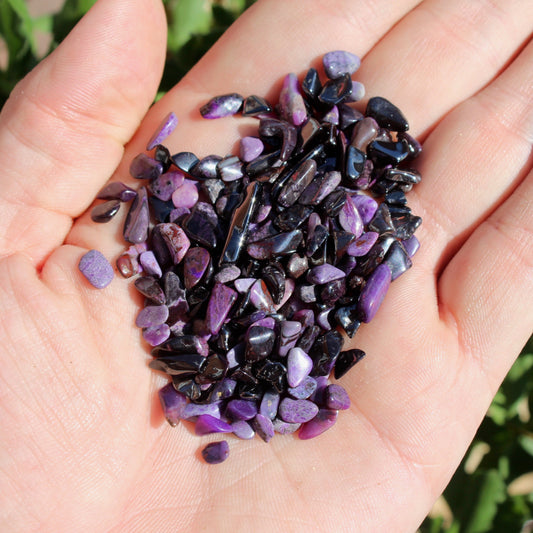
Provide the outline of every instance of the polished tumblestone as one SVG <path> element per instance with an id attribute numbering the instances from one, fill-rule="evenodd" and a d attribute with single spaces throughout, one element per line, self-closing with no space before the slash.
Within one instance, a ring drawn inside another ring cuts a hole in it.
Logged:
<path id="1" fill-rule="evenodd" d="M 183 280 L 186 289 L 190 289 L 199 283 L 205 274 L 211 260 L 210 254 L 205 248 L 199 247 L 192 248 L 189 248 L 183 259 Z"/>
<path id="2" fill-rule="evenodd" d="M 260 414 L 273 420 L 276 417 L 280 400 L 280 394 L 273 389 L 268 389 L 263 395 L 260 403 L 259 410 Z"/>
<path id="3" fill-rule="evenodd" d="M 303 425 L 299 431 L 298 436 L 301 440 L 305 440 L 317 437 L 333 426 L 337 422 L 338 411 L 329 409 L 320 409 L 315 417 L 311 420 Z"/>
<path id="4" fill-rule="evenodd" d="M 352 349 L 340 353 L 335 363 L 334 375 L 335 379 L 339 379 L 343 376 L 358 362 L 365 356 L 365 352 L 359 349 Z"/>
<path id="5" fill-rule="evenodd" d="M 288 352 L 287 359 L 287 380 L 289 387 L 294 388 L 301 384 L 311 371 L 313 367 L 313 361 L 300 347 L 294 347 Z"/>
<path id="6" fill-rule="evenodd" d="M 124 224 L 123 235 L 125 240 L 134 244 L 145 242 L 148 237 L 148 232 L 150 216 L 148 201 L 147 192 L 145 187 L 140 187 L 137 192 L 137 194 L 131 205 Z"/>
<path id="7" fill-rule="evenodd" d="M 237 298 L 237 292 L 229 287 L 220 283 L 216 283 L 211 293 L 206 314 L 206 327 L 209 332 L 214 335 L 218 334 L 222 325 L 226 319 L 233 304 Z"/>
<path id="8" fill-rule="evenodd" d="M 383 300 L 391 282 L 391 271 L 388 265 L 382 263 L 371 274 L 363 288 L 358 303 L 359 313 L 361 321 L 366 322 L 370 322 L 375 315 Z"/>
<path id="9" fill-rule="evenodd" d="M 345 277 L 345 272 L 334 266 L 329 264 L 324 264 L 315 267 L 309 271 L 307 277 L 307 281 L 311 283 L 320 284 L 324 284 Z"/>
<path id="10" fill-rule="evenodd" d="M 113 200 L 110 200 L 101 204 L 96 205 L 91 211 L 91 218 L 94 222 L 101 223 L 105 223 L 111 220 L 119 211 L 121 202 L 117 199 Z"/>
<path id="11" fill-rule="evenodd" d="M 80 271 L 93 287 L 100 289 L 104 288 L 111 283 L 114 276 L 113 268 L 101 252 L 97 250 L 90 250 L 80 258 L 78 267 Z"/>
<path id="12" fill-rule="evenodd" d="M 245 162 L 250 162 L 257 158 L 263 151 L 264 147 L 263 142 L 259 138 L 251 136 L 246 136 L 241 138 L 240 145 L 240 159 Z"/>
<path id="13" fill-rule="evenodd" d="M 368 116 L 373 117 L 381 127 L 390 129 L 397 132 L 404 132 L 409 129 L 409 125 L 406 119 L 400 110 L 396 106 L 386 99 L 382 97 L 373 97 L 368 100 L 365 114 Z"/>
<path id="14" fill-rule="evenodd" d="M 300 92 L 297 76 L 291 73 L 285 77 L 279 99 L 280 109 L 282 115 L 287 121 L 296 126 L 299 126 L 304 123 L 307 117 L 307 112 L 303 98 Z"/>
<path id="15" fill-rule="evenodd" d="M 142 328 L 157 326 L 164 323 L 167 319 L 169 315 L 169 311 L 167 305 L 160 305 L 156 306 L 150 305 L 143 308 L 138 314 L 135 322 L 137 327 Z"/>
<path id="16" fill-rule="evenodd" d="M 241 439 L 247 440 L 252 439 L 255 435 L 255 431 L 247 421 L 241 420 L 235 420 L 231 425 L 234 435 Z"/>
<path id="17" fill-rule="evenodd" d="M 171 199 L 174 191 L 184 183 L 185 178 L 183 173 L 178 171 L 170 171 L 160 175 L 149 182 L 148 188 L 152 194 L 154 196 L 165 202 Z"/>
<path id="18" fill-rule="evenodd" d="M 246 350 L 245 357 L 248 362 L 256 362 L 269 356 L 273 350 L 276 338 L 275 332 L 271 329 L 263 326 L 251 326 L 247 331 L 245 340 L 246 344 Z"/>
<path id="19" fill-rule="evenodd" d="M 186 396 L 176 391 L 171 382 L 160 389 L 158 393 L 163 412 L 166 419 L 171 426 L 176 426 L 181 418 L 185 407 L 187 404 L 187 400 Z"/>
<path id="20" fill-rule="evenodd" d="M 209 434 L 214 433 L 228 433 L 232 432 L 232 428 L 230 424 L 227 423 L 220 419 L 208 414 L 201 414 L 197 419 L 195 425 L 195 434 L 200 436 Z"/>
<path id="21" fill-rule="evenodd" d="M 318 406 L 308 400 L 296 400 L 286 397 L 280 403 L 279 410 L 279 415 L 283 421 L 291 423 L 303 423 L 307 422 L 315 417 L 319 410 Z"/>
<path id="22" fill-rule="evenodd" d="M 213 442 L 205 446 L 202 451 L 202 455 L 205 461 L 209 464 L 217 464 L 221 463 L 226 460 L 229 455 L 229 446 L 227 441 L 220 441 L 218 442 Z"/>
<path id="23" fill-rule="evenodd" d="M 308 375 L 298 386 L 294 387 L 290 387 L 288 390 L 289 395 L 296 399 L 306 399 L 310 398 L 315 391 L 317 387 L 317 383 L 316 379 Z"/>
<path id="24" fill-rule="evenodd" d="M 257 406 L 255 402 L 250 400 L 236 399 L 229 401 L 226 407 L 226 415 L 233 420 L 250 420 L 254 418 L 258 413 Z"/>
<path id="25" fill-rule="evenodd" d="M 244 100 L 242 96 L 236 93 L 232 93 L 214 97 L 208 102 L 200 108 L 200 113 L 204 119 L 216 119 L 236 114 L 242 107 Z"/>
<path id="26" fill-rule="evenodd" d="M 146 147 L 148 151 L 156 147 L 156 145 L 160 144 L 173 132 L 177 125 L 178 121 L 177 117 L 172 111 L 166 115 L 153 135 L 149 140 Z"/>
<path id="27" fill-rule="evenodd" d="M 272 420 L 270 418 L 258 413 L 252 421 L 252 425 L 256 432 L 264 442 L 269 442 L 273 437 L 275 432 Z"/>
<path id="28" fill-rule="evenodd" d="M 136 279 L 134 283 L 135 287 L 142 295 L 151 300 L 155 303 L 161 305 L 166 303 L 166 297 L 163 290 L 155 278 L 151 276 L 144 276 Z"/>
<path id="29" fill-rule="evenodd" d="M 96 198 L 107 200 L 117 199 L 123 202 L 131 201 L 137 195 L 136 191 L 127 186 L 121 182 L 112 182 L 102 188 L 98 194 Z"/>
<path id="30" fill-rule="evenodd" d="M 331 79 L 335 79 L 345 74 L 351 75 L 357 71 L 360 66 L 361 62 L 360 58 L 354 54 L 348 52 L 339 50 L 326 53 L 322 59 L 323 64 L 326 75 Z"/>
<path id="31" fill-rule="evenodd" d="M 348 394 L 345 389 L 341 386 L 337 384 L 331 384 L 327 386 L 325 393 L 325 402 L 328 409 L 339 410 L 344 410 L 350 408 L 350 400 Z"/>
<path id="32" fill-rule="evenodd" d="M 154 179 L 163 173 L 163 165 L 158 161 L 150 157 L 145 154 L 141 153 L 133 159 L 129 169 L 131 176 L 137 179 Z"/>

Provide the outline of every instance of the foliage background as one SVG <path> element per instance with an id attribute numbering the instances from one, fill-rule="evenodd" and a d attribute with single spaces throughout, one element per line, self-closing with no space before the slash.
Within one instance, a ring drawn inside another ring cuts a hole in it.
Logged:
<path id="1" fill-rule="evenodd" d="M 533 517 L 533 423 L 531 416 L 533 381 L 530 377 L 533 369 L 533 336 L 502 385 L 475 437 L 469 450 L 450 483 L 420 528 L 420 533 L 436 533 L 533 532 L 533 523 L 528 523 Z M 66 0 L 58 11 L 35 15 L 35 0 L 0 0 L 0 109 L 17 82 L 60 43 L 75 24 L 96 0 Z M 192 67 L 225 30 L 255 0 L 163 0 L 167 13 L 169 30 L 166 65 L 158 96 L 164 94 Z M 39 0 L 41 8 L 48 1 Z M 61 0 L 56 0 L 56 7 L 61 5 Z"/>

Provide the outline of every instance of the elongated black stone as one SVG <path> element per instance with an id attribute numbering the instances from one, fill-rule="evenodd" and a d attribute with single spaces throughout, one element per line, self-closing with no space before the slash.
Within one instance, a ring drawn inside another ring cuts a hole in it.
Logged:
<path id="1" fill-rule="evenodd" d="M 399 108 L 383 97 L 374 97 L 369 99 L 366 109 L 365 114 L 375 119 L 376 121 L 381 127 L 390 129 L 397 132 L 404 132 L 409 129 L 409 125 Z"/>
<path id="2" fill-rule="evenodd" d="M 386 179 L 399 182 L 416 184 L 420 182 L 421 176 L 419 172 L 413 169 L 408 170 L 404 170 L 395 168 L 389 168 L 386 173 Z"/>
<path id="3" fill-rule="evenodd" d="M 247 247 L 248 254 L 255 259 L 268 259 L 274 255 L 287 255 L 295 253 L 303 239 L 303 235 L 301 230 L 297 229 L 290 232 L 281 233 L 256 242 L 251 243 Z"/>
<path id="4" fill-rule="evenodd" d="M 204 350 L 199 338 L 194 335 L 184 335 L 182 336 L 172 337 L 152 350 L 152 356 L 157 357 L 160 352 L 172 352 L 184 354 L 191 353 L 202 354 Z"/>
<path id="5" fill-rule="evenodd" d="M 311 376 L 327 376 L 332 369 L 338 356 L 342 349 L 344 341 L 340 333 L 335 330 L 331 330 L 317 338 L 310 351 L 309 352 L 310 357 L 313 359 L 313 368 L 311 372 Z"/>
<path id="6" fill-rule="evenodd" d="M 420 225 L 422 221 L 421 217 L 413 215 L 410 213 L 406 213 L 400 216 L 396 217 L 392 219 L 395 229 L 394 234 L 397 238 L 401 240 L 405 240 L 409 239 Z"/>
<path id="7" fill-rule="evenodd" d="M 269 356 L 273 349 L 276 337 L 274 332 L 272 329 L 261 326 L 253 326 L 248 329 L 246 336 L 246 346 L 245 359 L 249 362 L 256 362 Z"/>
<path id="8" fill-rule="evenodd" d="M 308 159 L 303 162 L 292 174 L 281 190 L 277 199 L 279 204 L 284 207 L 288 207 L 294 204 L 298 199 L 302 193 L 311 182 L 316 174 L 317 166 L 316 162 L 312 159 Z"/>
<path id="9" fill-rule="evenodd" d="M 177 392 L 179 392 L 183 394 L 192 401 L 196 401 L 201 397 L 202 391 L 199 384 L 195 382 L 193 378 L 183 380 L 179 380 L 180 376 L 173 376 L 173 386 Z"/>
<path id="10" fill-rule="evenodd" d="M 345 154 L 345 176 L 350 184 L 355 184 L 356 180 L 360 177 L 364 170 L 366 159 L 366 154 L 360 150 L 351 145 L 347 147 Z"/>
<path id="11" fill-rule="evenodd" d="M 301 85 L 302 91 L 311 103 L 314 103 L 322 90 L 322 84 L 321 84 L 317 70 L 311 67 L 307 72 L 303 80 Z"/>
<path id="12" fill-rule="evenodd" d="M 194 153 L 190 152 L 180 152 L 173 155 L 172 160 L 175 166 L 179 169 L 188 174 L 191 170 L 199 161 L 198 157 Z"/>
<path id="13" fill-rule="evenodd" d="M 155 359 L 150 362 L 150 367 L 160 370 L 162 369 L 170 375 L 182 373 L 184 371 L 196 372 L 200 371 L 206 362 L 206 358 L 199 354 L 174 354 L 172 355 L 163 355 Z"/>
<path id="14" fill-rule="evenodd" d="M 389 209 L 390 211 L 391 205 L 395 205 L 404 206 L 408 203 L 404 192 L 400 190 L 395 190 L 386 194 L 384 199 L 387 204 L 389 204 Z"/>
<path id="15" fill-rule="evenodd" d="M 384 165 L 389 164 L 397 165 L 409 155 L 409 146 L 403 141 L 394 142 L 384 141 L 379 141 L 375 140 L 370 143 L 367 148 L 367 153 L 370 158 Z"/>
<path id="16" fill-rule="evenodd" d="M 368 225 L 368 230 L 377 232 L 380 234 L 388 233 L 392 233 L 396 230 L 392 220 L 388 206 L 384 203 L 379 205 L 374 216 Z"/>
<path id="17" fill-rule="evenodd" d="M 277 177 L 277 172 L 281 172 L 283 163 L 280 158 L 281 149 L 280 151 L 279 149 L 272 152 L 266 153 L 259 156 L 247 164 L 245 168 L 247 175 L 253 178 L 261 178 L 265 175 L 269 177 L 274 167 L 278 167 L 272 175 Z"/>
<path id="18" fill-rule="evenodd" d="M 334 375 L 335 379 L 339 379 L 343 376 L 359 361 L 366 355 L 365 352 L 359 349 L 353 349 L 346 351 L 342 352 L 338 357 L 335 363 L 334 371 Z"/>
<path id="19" fill-rule="evenodd" d="M 334 318 L 337 323 L 343 328 L 347 335 L 351 338 L 355 335 L 361 323 L 358 319 L 358 313 L 357 302 L 350 305 L 337 308 L 334 314 Z"/>
<path id="20" fill-rule="evenodd" d="M 171 156 L 168 148 L 163 145 L 159 144 L 155 146 L 154 159 L 160 162 L 163 166 L 163 173 L 167 172 L 172 162 Z"/>
<path id="21" fill-rule="evenodd" d="M 329 235 L 328 229 L 322 224 L 318 224 L 308 236 L 306 247 L 306 253 L 307 257 L 312 257 L 320 248 L 325 242 Z"/>
<path id="22" fill-rule="evenodd" d="M 281 362 L 265 360 L 266 361 L 254 365 L 255 376 L 260 380 L 266 382 L 274 388 L 280 394 L 287 389 L 286 377 L 287 371 L 286 367 Z"/>
<path id="23" fill-rule="evenodd" d="M 346 201 L 346 192 L 341 189 L 336 189 L 325 198 L 321 204 L 322 209 L 328 217 L 333 217 L 337 216 L 343 207 Z"/>
<path id="24" fill-rule="evenodd" d="M 247 186 L 246 195 L 243 201 L 234 211 L 232 217 L 228 234 L 220 258 L 219 264 L 234 263 L 238 260 L 245 247 L 249 225 L 255 214 L 261 194 L 261 184 L 258 182 L 252 182 Z"/>
<path id="25" fill-rule="evenodd" d="M 119 211 L 121 202 L 117 198 L 97 205 L 91 210 L 91 219 L 95 222 L 100 223 L 104 223 L 110 221 Z"/>
<path id="26" fill-rule="evenodd" d="M 282 231 L 291 231 L 299 227 L 306 222 L 310 215 L 314 211 L 312 207 L 297 204 L 288 208 L 275 217 L 273 221 L 275 226 Z"/>
<path id="27" fill-rule="evenodd" d="M 137 195 L 133 201 L 128 212 L 125 222 L 123 232 L 124 239 L 131 243 L 140 243 L 146 241 L 148 236 L 148 230 L 150 213 L 149 212 L 147 191 L 145 187 L 140 187 L 137 192 Z"/>
<path id="28" fill-rule="evenodd" d="M 191 241 L 193 241 L 207 248 L 212 249 L 217 247 L 217 237 L 215 231 L 215 226 L 210 218 L 210 215 L 204 207 L 208 207 L 212 210 L 211 206 L 202 202 L 198 202 L 192 209 L 190 214 L 185 217 L 181 224 L 181 226 Z M 212 216 L 216 216 L 213 210 Z"/>
<path id="29" fill-rule="evenodd" d="M 298 340 L 296 344 L 297 347 L 301 348 L 304 352 L 309 353 L 310 350 L 317 338 L 321 334 L 321 329 L 318 325 L 314 325 L 306 328 L 304 332 Z"/>
<path id="30" fill-rule="evenodd" d="M 150 276 L 144 276 L 136 279 L 134 283 L 135 287 L 140 293 L 154 302 L 160 305 L 166 304 L 166 297 L 163 290 L 158 282 L 154 277 Z"/>
<path id="31" fill-rule="evenodd" d="M 388 265 L 391 271 L 391 280 L 395 279 L 407 270 L 412 266 L 412 262 L 407 252 L 403 246 L 399 241 L 394 241 L 391 245 L 384 258 L 384 262 Z"/>
<path id="32" fill-rule="evenodd" d="M 275 264 L 271 263 L 263 266 L 261 273 L 261 278 L 265 282 L 275 304 L 279 304 L 283 298 L 285 291 L 285 273 L 282 266 L 277 263 Z"/>

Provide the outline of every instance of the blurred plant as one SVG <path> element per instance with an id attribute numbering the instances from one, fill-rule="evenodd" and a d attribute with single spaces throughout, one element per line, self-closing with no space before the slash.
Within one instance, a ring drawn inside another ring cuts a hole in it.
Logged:
<path id="1" fill-rule="evenodd" d="M 501 386 L 465 458 L 435 507 L 420 528 L 420 533 L 474 533 L 519 531 L 526 522 L 533 517 L 533 422 L 531 417 L 533 385 L 531 374 L 533 367 L 533 336 Z M 35 17 L 30 16 L 25 0 L 0 0 L 0 45 L 3 44 L 5 53 L 0 65 L 0 109 L 17 82 L 25 76 L 40 60 L 58 45 L 96 0 L 66 0 L 62 8 L 58 13 Z M 168 41 L 166 62 L 158 97 L 165 93 L 183 77 L 238 16 L 256 0 L 163 0 L 168 20 Z M 48 49 L 43 52 L 38 47 L 38 34 L 47 35 L 51 40 Z M 524 527 L 524 531 L 533 531 L 529 524 Z"/>

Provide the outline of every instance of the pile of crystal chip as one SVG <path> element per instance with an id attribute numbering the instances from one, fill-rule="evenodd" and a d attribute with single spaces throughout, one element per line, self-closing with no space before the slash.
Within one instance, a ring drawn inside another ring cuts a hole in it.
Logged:
<path id="1" fill-rule="evenodd" d="M 276 107 L 257 95 L 244 97 L 236 93 L 214 97 L 199 110 L 204 118 L 213 119 L 238 114 L 258 119 L 258 135 L 241 138 L 239 156 L 209 155 L 201 159 L 188 151 L 172 155 L 162 143 L 179 122 L 170 112 L 147 145 L 147 153 L 139 154 L 130 165 L 130 174 L 142 182 L 136 189 L 115 181 L 101 190 L 91 216 L 95 222 L 106 222 L 114 216 L 123 202 L 131 202 L 122 234 L 130 246 L 115 263 L 125 278 L 136 276 L 135 285 L 146 301 L 135 322 L 152 348 L 150 367 L 171 379 L 158 393 L 164 413 L 172 427 L 182 420 L 194 422 L 196 434 L 229 433 L 246 440 L 257 435 L 267 443 L 276 433 L 297 433 L 301 440 L 318 436 L 335 424 L 338 412 L 351 406 L 344 387 L 330 381 L 330 373 L 337 381 L 366 354 L 357 348 L 345 349 L 344 342 L 374 317 L 391 283 L 409 268 L 419 245 L 414 233 L 422 220 L 407 207 L 406 193 L 420 181 L 420 174 L 409 166 L 422 148 L 407 132 L 409 125 L 399 108 L 382 97 L 369 98 L 364 114 L 351 104 L 364 97 L 364 86 L 351 78 L 361 62 L 350 52 L 334 51 L 323 56 L 325 82 L 312 67 L 300 82 L 294 73 L 286 76 Z M 228 441 L 212 442 L 202 455 L 208 463 L 221 463 L 229 454 Z M 100 267 L 92 263 L 84 269 L 93 279 Z M 87 277 L 97 287 L 106 284 Z"/>

